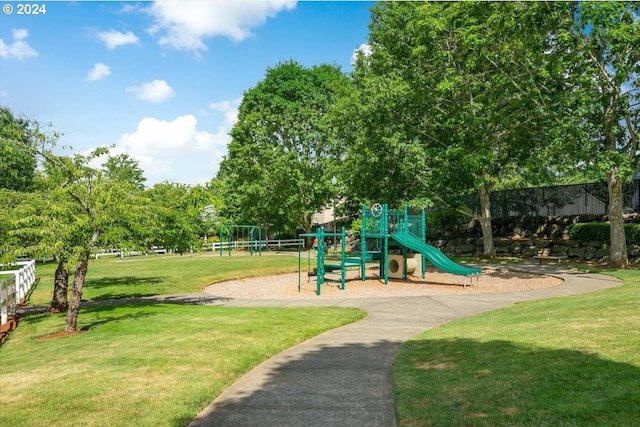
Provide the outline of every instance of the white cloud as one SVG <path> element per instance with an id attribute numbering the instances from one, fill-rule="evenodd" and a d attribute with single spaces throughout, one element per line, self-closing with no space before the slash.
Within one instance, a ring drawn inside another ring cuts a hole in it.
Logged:
<path id="1" fill-rule="evenodd" d="M 207 49 L 203 40 L 208 37 L 222 36 L 230 38 L 238 42 L 251 35 L 250 29 L 262 24 L 269 18 L 276 16 L 280 11 L 294 9 L 297 0 L 217 0 L 215 1 L 154 1 L 147 11 L 154 19 L 154 24 L 149 30 L 151 34 L 157 34 L 161 45 L 167 46 L 180 50 L 202 51 Z"/>
<path id="2" fill-rule="evenodd" d="M 215 111 L 219 112 L 223 114 L 224 119 L 221 126 L 230 131 L 231 127 L 234 125 L 237 120 L 238 114 L 238 110 L 240 103 L 242 99 L 238 98 L 230 101 L 223 101 L 215 102 L 210 105 L 210 108 Z"/>
<path id="3" fill-rule="evenodd" d="M 140 120 L 135 131 L 123 134 L 115 147 L 117 153 L 125 152 L 138 161 L 148 180 L 148 185 L 161 181 L 168 180 L 192 184 L 210 180 L 215 175 L 230 140 L 229 132 L 237 117 L 237 110 L 240 99 L 211 103 L 210 109 L 222 115 L 215 133 L 198 129 L 198 122 L 195 116 L 191 114 L 182 115 L 171 121 L 160 120 L 152 117 L 147 117 Z"/>
<path id="4" fill-rule="evenodd" d="M 361 54 L 365 56 L 366 57 L 370 56 L 372 53 L 372 49 L 370 45 L 366 43 L 363 43 L 357 48 L 353 51 L 350 62 L 352 66 L 354 66 L 356 62 L 358 55 Z"/>
<path id="5" fill-rule="evenodd" d="M 105 43 L 107 49 L 112 50 L 117 47 L 126 45 L 131 44 L 135 44 L 139 43 L 139 39 L 133 32 L 129 31 L 125 33 L 115 30 L 108 30 L 110 31 L 98 32 L 97 35 L 98 39 Z"/>
<path id="6" fill-rule="evenodd" d="M 174 121 L 166 121 L 148 117 L 141 120 L 133 133 L 127 133 L 122 136 L 118 145 L 123 145 L 130 153 L 141 155 L 168 157 L 184 154 L 202 153 L 213 149 L 219 141 L 214 134 L 204 131 L 197 131 L 197 118 L 193 115 L 189 114 L 177 117 Z"/>
<path id="7" fill-rule="evenodd" d="M 111 74 L 110 67 L 102 63 L 96 63 L 91 71 L 88 73 L 87 78 L 88 81 L 96 81 L 106 77 Z"/>
<path id="8" fill-rule="evenodd" d="M 16 40 L 20 40 L 24 39 L 28 37 L 28 30 L 26 29 L 13 29 L 13 38 Z"/>
<path id="9" fill-rule="evenodd" d="M 14 58 L 21 60 L 37 56 L 37 52 L 24 40 L 28 37 L 28 30 L 24 29 L 13 29 L 13 41 L 11 44 L 7 44 L 0 38 L 0 57 L 7 58 Z"/>
<path id="10" fill-rule="evenodd" d="M 175 96 L 175 90 L 169 86 L 165 80 L 153 80 L 153 81 L 141 84 L 140 86 L 134 86 L 126 88 L 126 92 L 134 94 L 138 99 L 154 103 L 160 103 L 169 99 Z"/>

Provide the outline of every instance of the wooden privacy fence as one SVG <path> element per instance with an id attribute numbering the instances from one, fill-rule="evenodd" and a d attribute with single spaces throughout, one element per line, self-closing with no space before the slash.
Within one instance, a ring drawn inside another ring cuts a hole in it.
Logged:
<path id="1" fill-rule="evenodd" d="M 23 303 L 29 291 L 36 281 L 35 268 L 35 259 L 28 261 L 21 261 L 9 266 L 13 270 L 0 270 L 0 277 L 4 277 L 0 281 L 0 326 L 8 322 L 10 317 L 15 316 L 16 304 Z M 1 268 L 7 266 L 0 264 Z"/>

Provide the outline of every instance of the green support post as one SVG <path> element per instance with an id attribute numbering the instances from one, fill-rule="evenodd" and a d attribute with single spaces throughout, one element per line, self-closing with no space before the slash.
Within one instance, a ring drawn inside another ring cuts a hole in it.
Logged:
<path id="1" fill-rule="evenodd" d="M 301 245 L 300 240 L 298 240 L 298 293 L 302 292 L 301 291 Z"/>
<path id="2" fill-rule="evenodd" d="M 403 210 L 403 214 L 404 230 L 408 232 L 411 230 L 409 230 L 408 211 L 408 206 L 406 205 L 404 205 Z"/>
<path id="3" fill-rule="evenodd" d="M 232 229 L 224 225 L 222 225 L 220 231 L 220 256 L 224 255 L 223 254 L 223 233 L 226 229 L 228 239 L 227 244 L 228 242 L 228 255 L 231 256 L 231 250 L 232 234 Z"/>
<path id="4" fill-rule="evenodd" d="M 407 256 L 408 252 L 406 247 L 403 246 L 402 248 L 403 260 L 403 281 L 407 281 L 408 277 L 407 270 Z"/>
<path id="5" fill-rule="evenodd" d="M 361 280 L 364 281 L 366 280 L 366 265 L 365 261 L 366 249 L 366 240 L 367 218 L 367 210 L 365 204 L 362 204 L 362 212 L 361 219 L 362 217 L 361 230 L 361 237 L 360 235 L 361 240 L 360 245 L 361 245 L 360 252 L 361 259 L 363 260 L 361 264 Z"/>
<path id="6" fill-rule="evenodd" d="M 426 213 L 424 209 L 422 210 L 421 221 L 421 232 L 422 242 L 426 244 Z M 426 260 L 424 256 L 421 256 L 421 275 L 422 279 L 425 279 L 426 273 Z"/>
<path id="7" fill-rule="evenodd" d="M 345 228 L 346 227 L 342 226 L 341 231 L 341 285 L 341 290 L 345 290 L 346 273 L 346 269 L 345 265 L 346 261 L 345 248 L 345 239 L 346 235 Z"/>
<path id="8" fill-rule="evenodd" d="M 317 231 L 318 246 L 317 247 L 317 275 L 316 279 L 317 285 L 317 289 L 316 291 L 317 295 L 321 295 L 321 286 L 324 282 L 325 269 L 324 268 L 324 244 L 325 246 L 324 237 L 324 228 L 320 227 Z"/>
<path id="9" fill-rule="evenodd" d="M 382 255 L 381 253 L 382 266 L 384 282 L 386 286 L 388 283 L 388 260 L 389 238 L 389 220 L 388 205 L 384 203 L 382 211 L 381 228 L 381 232 L 384 237 L 384 250 Z"/>
<path id="10" fill-rule="evenodd" d="M 307 257 L 308 264 L 307 267 L 307 271 L 310 272 L 311 270 L 311 264 L 310 257 L 311 251 L 307 251 L 308 256 Z M 300 246 L 300 241 L 299 244 Z"/>
<path id="11" fill-rule="evenodd" d="M 255 250 L 257 251 L 258 255 L 261 255 L 261 242 L 262 238 L 261 233 L 261 229 L 259 228 L 257 229 L 258 233 L 258 237 Z"/>

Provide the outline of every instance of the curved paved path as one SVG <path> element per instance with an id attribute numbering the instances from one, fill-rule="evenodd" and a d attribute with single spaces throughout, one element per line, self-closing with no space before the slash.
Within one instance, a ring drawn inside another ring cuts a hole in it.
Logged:
<path id="1" fill-rule="evenodd" d="M 525 301 L 573 295 L 617 286 L 621 282 L 608 276 L 570 272 L 546 266 L 521 266 L 529 272 L 553 273 L 565 280 L 561 285 L 532 291 L 497 294 L 480 294 L 379 299 L 307 300 L 302 301 L 230 300 L 216 304 L 228 306 L 339 306 L 360 308 L 369 314 L 366 319 L 324 333 L 287 350 L 264 362 L 243 376 L 209 405 L 191 422 L 190 427 L 267 426 L 342 426 L 395 427 L 396 423 L 392 392 L 392 363 L 401 344 L 423 330 L 460 318 Z"/>

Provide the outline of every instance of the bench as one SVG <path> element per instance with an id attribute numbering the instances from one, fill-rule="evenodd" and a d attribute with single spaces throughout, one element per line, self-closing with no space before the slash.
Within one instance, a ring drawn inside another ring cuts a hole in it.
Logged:
<path id="1" fill-rule="evenodd" d="M 567 257 L 565 256 L 555 256 L 540 255 L 532 257 L 537 260 L 538 260 L 540 265 L 542 265 L 542 261 L 545 260 L 549 260 L 554 261 L 559 265 L 560 265 L 562 261 L 567 259 Z"/>

